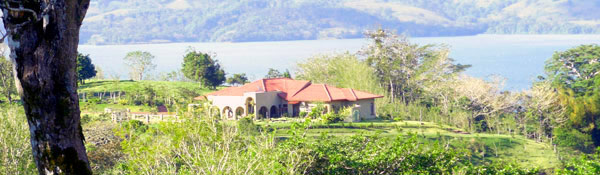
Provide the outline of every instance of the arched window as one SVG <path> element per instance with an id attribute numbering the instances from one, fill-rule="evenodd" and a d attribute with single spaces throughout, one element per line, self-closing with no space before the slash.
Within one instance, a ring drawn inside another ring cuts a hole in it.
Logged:
<path id="1" fill-rule="evenodd" d="M 244 116 L 244 109 L 243 107 L 239 107 L 238 108 L 237 107 L 235 111 L 235 115 L 236 117 L 240 117 Z"/>
<path id="2" fill-rule="evenodd" d="M 252 97 L 248 97 L 246 100 L 246 107 L 248 114 L 254 114 L 254 109 L 255 103 Z"/>

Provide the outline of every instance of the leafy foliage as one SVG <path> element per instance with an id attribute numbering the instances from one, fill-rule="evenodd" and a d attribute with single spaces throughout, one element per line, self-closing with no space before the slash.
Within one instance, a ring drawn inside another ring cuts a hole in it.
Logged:
<path id="1" fill-rule="evenodd" d="M 208 54 L 195 51 L 190 51 L 184 56 L 184 60 L 182 66 L 182 70 L 185 76 L 190 79 L 201 83 L 201 86 L 205 86 L 214 89 L 226 81 L 225 73 L 218 62 L 218 60 L 214 59 Z"/>
<path id="2" fill-rule="evenodd" d="M 32 152 L 29 140 L 30 140 L 29 131 L 26 118 L 22 108 L 20 110 L 18 106 L 2 105 L 0 108 L 0 130 L 0 173 L 7 174 L 36 174 L 37 172 L 36 166 L 33 160 Z"/>
<path id="3" fill-rule="evenodd" d="M 578 158 L 572 160 L 566 163 L 565 168 L 557 171 L 557 174 L 576 175 L 585 175 L 600 174 L 600 147 L 598 147 L 595 154 L 591 155 L 582 155 Z"/>
<path id="4" fill-rule="evenodd" d="M 269 68 L 267 75 L 264 77 L 268 79 L 269 78 L 281 78 L 283 77 L 288 78 L 292 77 L 291 76 L 287 70 L 286 71 L 287 74 L 282 74 L 279 70 L 271 68 Z M 289 76 L 290 76 L 290 77 L 286 77 L 286 75 Z"/>
<path id="5" fill-rule="evenodd" d="M 586 137 L 585 135 L 590 135 L 596 147 L 600 145 L 600 66 L 600 46 L 594 45 L 583 45 L 563 52 L 556 52 L 553 57 L 547 61 L 545 68 L 548 76 L 548 79 L 559 92 L 559 98 L 566 107 L 566 115 L 568 119 L 564 128 L 578 130 L 564 133 L 581 133 Z M 576 146 L 589 147 L 585 145 L 578 145 Z"/>
<path id="6" fill-rule="evenodd" d="M 16 90 L 14 77 L 13 74 L 13 67 L 12 63 L 3 56 L 1 57 L 0 58 L 0 95 L 6 98 L 7 101 L 11 102 L 12 100 L 12 94 L 16 94 Z"/>
<path id="7" fill-rule="evenodd" d="M 234 74 L 232 77 L 228 78 L 226 82 L 229 84 L 234 85 L 242 85 L 248 82 L 248 79 L 245 73 L 240 73 L 242 74 Z"/>
<path id="8" fill-rule="evenodd" d="M 83 84 L 85 80 L 95 77 L 97 73 L 95 66 L 92 63 L 92 61 L 89 55 L 84 55 L 80 53 L 78 53 L 77 58 L 77 76 L 79 81 Z"/>
<path id="9" fill-rule="evenodd" d="M 153 62 L 154 58 L 155 58 L 152 54 L 148 52 L 139 51 L 135 51 L 133 52 L 129 52 L 124 58 L 125 63 L 130 69 L 130 77 L 131 79 L 140 81 L 144 79 L 144 75 L 149 72 L 153 70 L 156 66 Z"/>

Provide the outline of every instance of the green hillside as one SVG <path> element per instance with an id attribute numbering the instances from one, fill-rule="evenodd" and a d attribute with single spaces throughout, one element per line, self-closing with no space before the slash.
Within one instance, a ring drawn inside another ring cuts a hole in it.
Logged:
<path id="1" fill-rule="evenodd" d="M 392 137 L 400 135 L 408 135 L 412 133 L 417 134 L 422 142 L 427 143 L 439 142 L 444 143 L 448 143 L 456 149 L 466 149 L 470 152 L 473 163 L 478 164 L 497 162 L 515 162 L 526 167 L 537 167 L 543 169 L 552 169 L 560 166 L 560 161 L 550 144 L 537 142 L 519 135 L 492 134 L 480 133 L 468 133 L 454 127 L 427 122 L 409 121 L 394 122 L 392 121 L 369 121 L 365 122 L 352 123 L 320 124 L 313 124 L 311 129 L 307 130 L 307 136 L 312 136 L 316 138 L 325 133 L 331 136 L 335 136 L 342 138 L 360 134 L 377 134 L 381 136 Z M 257 122 L 263 126 L 269 126 L 276 129 L 276 136 L 284 138 L 289 136 L 288 132 L 292 123 L 288 121 L 273 122 L 269 121 Z"/>
<path id="2" fill-rule="evenodd" d="M 202 0 L 198 1 L 184 0 L 116 0 L 99 0 L 92 3 L 81 30 L 81 42 L 91 44 L 182 42 L 231 41 L 235 42 L 340 38 L 353 38 L 362 37 L 365 30 L 380 27 L 394 29 L 401 33 L 406 33 L 412 36 L 443 36 L 472 35 L 485 33 L 502 34 L 599 34 L 600 16 L 596 11 L 600 9 L 600 2 L 583 0 L 489 0 L 485 1 L 471 0 L 454 1 L 440 0 L 330 0 L 326 1 L 314 0 Z"/>

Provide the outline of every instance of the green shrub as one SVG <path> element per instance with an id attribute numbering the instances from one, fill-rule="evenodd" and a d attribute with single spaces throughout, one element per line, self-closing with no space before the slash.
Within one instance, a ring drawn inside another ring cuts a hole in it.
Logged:
<path id="1" fill-rule="evenodd" d="M 240 134 L 247 135 L 254 135 L 258 134 L 261 130 L 260 126 L 254 124 L 253 119 L 249 117 L 244 117 L 238 120 L 238 129 L 240 133 Z"/>
<path id="2" fill-rule="evenodd" d="M 298 149 L 307 147 L 311 150 L 307 153 L 314 156 L 314 161 L 309 164 L 304 174 L 491 174 L 538 174 L 538 169 L 524 169 L 513 164 L 507 165 L 500 164 L 489 166 L 473 166 L 464 156 L 464 150 L 457 150 L 443 146 L 443 144 L 424 144 L 417 141 L 417 136 L 413 135 L 408 138 L 400 136 L 394 138 L 362 135 L 357 135 L 346 139 L 342 139 L 325 136 L 320 137 L 318 142 L 313 144 L 305 143 L 294 143 Z"/>
<path id="3" fill-rule="evenodd" d="M 336 114 L 332 112 L 327 113 L 322 115 L 321 116 L 322 121 L 326 124 L 336 123 L 342 121 L 343 121 L 344 117 L 342 115 Z"/>
<path id="4" fill-rule="evenodd" d="M 86 114 L 82 116 L 81 117 L 80 121 L 82 125 L 86 124 L 90 122 L 91 122 L 92 119 L 91 118 L 88 114 Z"/>
<path id="5" fill-rule="evenodd" d="M 145 133 L 148 129 L 148 125 L 144 124 L 142 121 L 136 120 L 130 120 L 126 122 L 125 121 L 122 125 L 122 128 L 126 129 L 128 131 L 133 131 L 138 134 Z"/>
<path id="6" fill-rule="evenodd" d="M 118 104 L 123 105 L 128 105 L 129 104 L 129 100 L 125 99 L 120 99 L 119 101 L 118 99 Z"/>
<path id="7" fill-rule="evenodd" d="M 303 111 L 299 113 L 299 117 L 306 117 L 307 116 L 307 112 Z"/>
<path id="8" fill-rule="evenodd" d="M 565 163 L 565 168 L 563 169 L 557 170 L 557 174 L 582 175 L 595 175 L 600 174 L 600 147 L 598 147 L 595 154 L 591 155 L 582 155 L 581 157 L 577 158 L 574 159 Z"/>
<path id="9" fill-rule="evenodd" d="M 576 149 L 585 152 L 589 153 L 593 151 L 593 145 L 592 136 L 588 134 L 582 133 L 575 129 L 565 128 L 554 128 L 553 132 L 555 139 L 555 143 L 559 146 L 564 147 L 568 147 Z"/>
<path id="10" fill-rule="evenodd" d="M 90 98 L 86 101 L 90 104 L 101 104 L 102 100 L 101 102 L 100 98 Z"/>

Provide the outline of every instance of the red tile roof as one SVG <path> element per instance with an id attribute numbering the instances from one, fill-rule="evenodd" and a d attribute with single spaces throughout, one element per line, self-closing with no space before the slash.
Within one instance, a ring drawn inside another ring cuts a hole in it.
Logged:
<path id="1" fill-rule="evenodd" d="M 278 96 L 289 102 L 310 101 L 328 102 L 335 101 L 355 101 L 365 99 L 383 98 L 383 96 L 355 90 L 347 88 L 339 88 L 323 84 L 313 84 L 309 81 L 301 80 L 295 80 L 287 78 L 275 78 L 271 79 L 263 79 L 255 81 L 239 87 L 230 87 L 214 92 L 208 94 L 205 96 L 242 96 L 248 92 L 266 92 L 279 91 Z"/>

